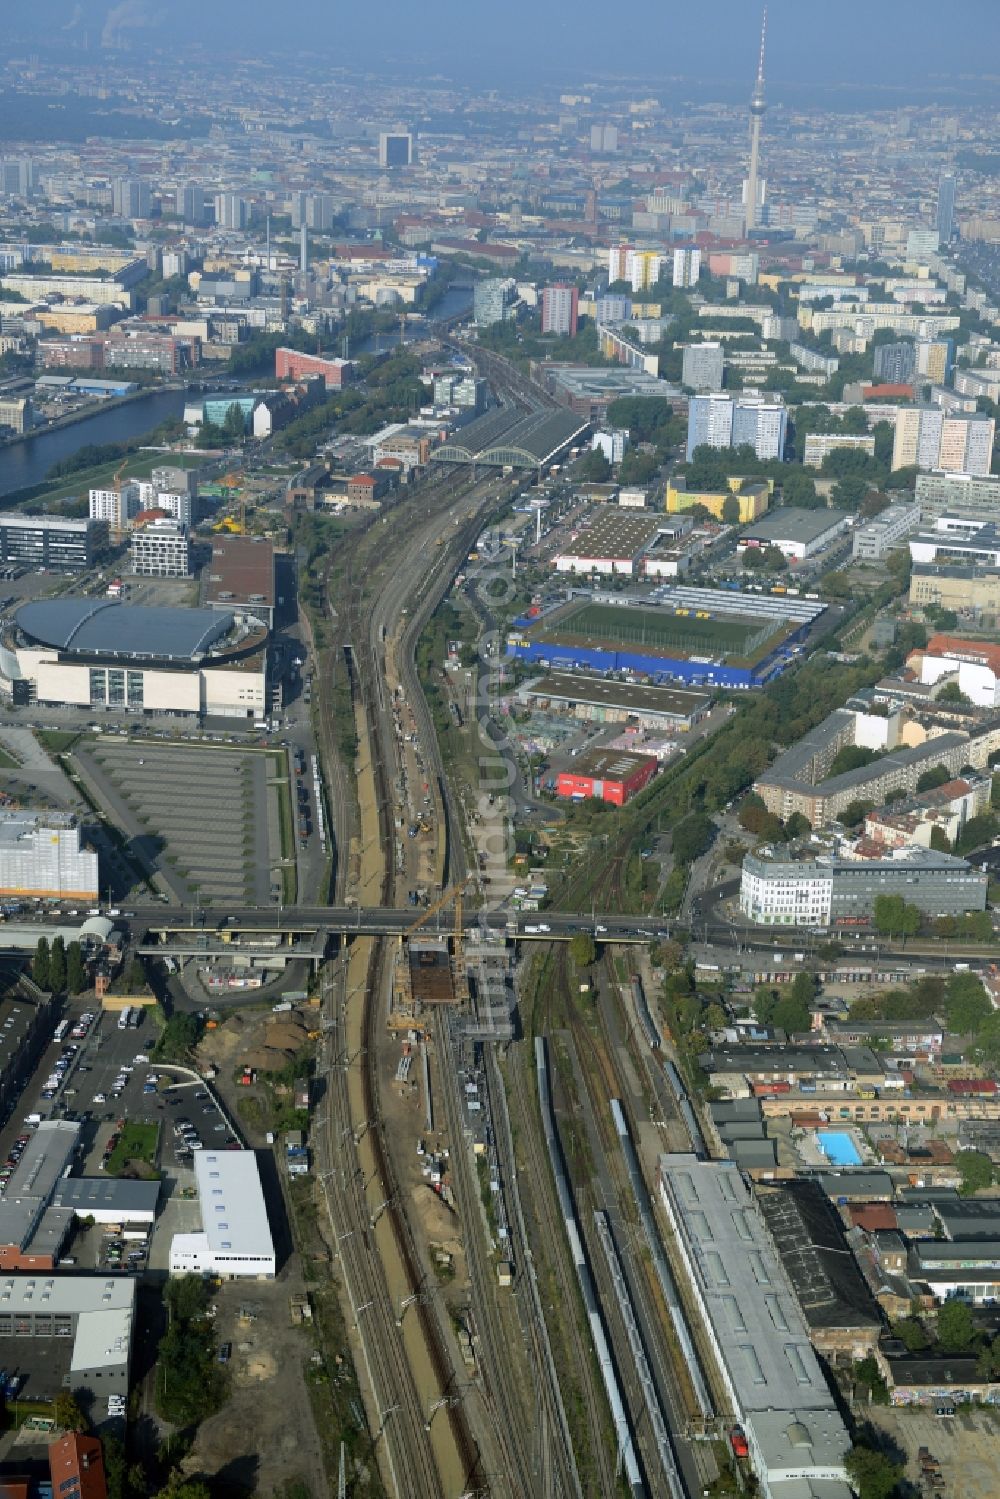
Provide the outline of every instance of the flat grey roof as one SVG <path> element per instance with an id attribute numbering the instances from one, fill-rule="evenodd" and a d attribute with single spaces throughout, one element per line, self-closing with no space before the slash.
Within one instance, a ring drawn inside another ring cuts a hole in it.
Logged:
<path id="1" fill-rule="evenodd" d="M 131 1214 L 140 1214 L 144 1217 L 155 1212 L 159 1196 L 159 1182 L 103 1177 L 72 1177 L 63 1179 L 57 1186 L 52 1198 L 53 1206 L 70 1209 L 83 1217 L 95 1210 L 111 1210 L 120 1214 L 122 1219 L 127 1221 Z"/>
<path id="2" fill-rule="evenodd" d="M 39 1222 L 60 1177 L 67 1168 L 78 1140 L 81 1126 L 72 1121 L 46 1121 L 39 1125 L 31 1137 L 18 1164 L 8 1182 L 0 1207 L 0 1245 L 25 1246 Z"/>
<path id="3" fill-rule="evenodd" d="M 193 1153 L 203 1231 L 212 1252 L 261 1257 L 274 1255 L 274 1249 L 255 1153 L 251 1150 L 218 1150 L 200 1149 Z"/>
<path id="4" fill-rule="evenodd" d="M 809 543 L 848 518 L 846 513 L 827 508 L 808 510 L 795 507 L 779 507 L 743 528 L 740 534 L 743 538 L 760 538 Z"/>
<path id="5" fill-rule="evenodd" d="M 741 1414 L 771 1411 L 834 1410 L 833 1401 L 809 1339 L 802 1312 L 763 1217 L 737 1166 L 731 1162 L 700 1162 L 688 1157 L 660 1156 L 659 1173 L 673 1211 L 688 1270 L 695 1280 L 695 1291 L 711 1323 L 714 1345 L 722 1352 Z"/>
<path id="6" fill-rule="evenodd" d="M 19 629 L 34 640 L 72 654 L 110 657 L 160 659 L 193 661 L 203 656 L 213 643 L 227 634 L 235 621 L 232 613 L 215 610 L 158 606 L 128 605 L 104 598 L 69 597 L 31 602 L 22 606 L 14 615 Z"/>
<path id="7" fill-rule="evenodd" d="M 712 701 L 712 694 L 664 687 L 625 683 L 584 674 L 580 675 L 563 672 L 552 672 L 523 686 L 519 691 L 524 694 L 571 702 L 588 703 L 630 711 L 643 711 L 677 719 L 685 719 L 709 706 Z"/>

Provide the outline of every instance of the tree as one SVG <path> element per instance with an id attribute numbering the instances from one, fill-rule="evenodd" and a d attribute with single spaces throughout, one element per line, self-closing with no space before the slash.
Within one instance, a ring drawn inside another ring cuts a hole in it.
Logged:
<path id="1" fill-rule="evenodd" d="M 979 977 L 970 971 L 952 974 L 946 985 L 946 1013 L 948 1029 L 959 1035 L 967 1035 L 978 1032 L 984 1020 L 992 1013 L 992 1005 Z"/>
<path id="2" fill-rule="evenodd" d="M 721 519 L 723 523 L 729 525 L 738 524 L 740 520 L 740 505 L 738 497 L 731 493 L 726 496 L 722 506 Z"/>
<path id="3" fill-rule="evenodd" d="M 49 986 L 52 992 L 58 994 L 65 991 L 67 975 L 65 942 L 61 936 L 57 936 L 53 940 L 51 947 L 49 969 Z"/>
<path id="4" fill-rule="evenodd" d="M 787 1032 L 804 1032 L 810 1029 L 811 1020 L 809 1003 L 790 990 L 781 995 L 773 1009 L 770 1024 Z"/>
<path id="5" fill-rule="evenodd" d="M 812 825 L 802 812 L 794 811 L 787 819 L 785 823 L 785 834 L 790 839 L 795 839 L 807 836 L 812 831 Z"/>
<path id="6" fill-rule="evenodd" d="M 596 447 L 586 454 L 580 462 L 577 471 L 580 477 L 590 482 L 605 483 L 611 476 L 611 465 L 601 448 Z"/>
<path id="7" fill-rule="evenodd" d="M 873 809 L 874 803 L 869 800 L 859 799 L 848 804 L 840 813 L 839 820 L 847 827 L 854 827 L 862 822 L 866 814 Z"/>
<path id="8" fill-rule="evenodd" d="M 243 410 L 240 404 L 234 401 L 228 407 L 222 426 L 222 430 L 227 440 L 234 443 L 242 442 L 247 433 L 246 421 Z"/>
<path id="9" fill-rule="evenodd" d="M 179 1469 L 173 1469 L 168 1478 L 166 1485 L 158 1491 L 157 1499 L 211 1499 L 211 1492 L 207 1485 L 198 1480 L 185 1477 Z"/>
<path id="10" fill-rule="evenodd" d="M 77 1401 L 71 1392 L 61 1389 L 55 1396 L 53 1404 L 53 1416 L 56 1427 L 68 1432 L 85 1432 L 89 1424 Z"/>
<path id="11" fill-rule="evenodd" d="M 48 991 L 50 982 L 50 950 L 48 938 L 42 937 L 38 940 L 32 964 L 32 978 L 36 985 L 43 991 Z"/>
<path id="12" fill-rule="evenodd" d="M 922 1322 L 917 1317 L 912 1316 L 893 1323 L 892 1333 L 904 1344 L 910 1354 L 918 1354 L 929 1347 L 931 1340 Z"/>
<path id="13" fill-rule="evenodd" d="M 866 1446 L 855 1445 L 847 1455 L 845 1465 L 851 1484 L 861 1499 L 890 1499 L 896 1491 L 904 1472 L 902 1465 L 894 1463 L 882 1453 Z"/>
<path id="14" fill-rule="evenodd" d="M 963 1301 L 951 1297 L 939 1308 L 937 1319 L 937 1340 L 943 1350 L 954 1353 L 967 1352 L 971 1347 L 975 1337 L 975 1327 L 970 1307 Z"/>
<path id="15" fill-rule="evenodd" d="M 695 812 L 690 814 L 674 827 L 672 839 L 672 849 L 675 860 L 678 864 L 687 864 L 692 862 L 709 848 L 716 829 L 710 818 L 704 814 Z"/>
<path id="16" fill-rule="evenodd" d="M 575 966 L 579 969 L 583 969 L 592 965 L 596 956 L 594 939 L 589 932 L 579 932 L 572 937 L 569 945 L 570 949 L 570 955 Z"/>
<path id="17" fill-rule="evenodd" d="M 972 851 L 992 841 L 997 831 L 998 819 L 994 813 L 980 813 L 967 821 L 960 831 L 956 840 L 956 852 L 962 854 Z"/>
<path id="18" fill-rule="evenodd" d="M 994 1176 L 993 1166 L 989 1156 L 975 1150 L 960 1150 L 955 1157 L 956 1164 L 961 1180 L 959 1191 L 961 1196 L 972 1196 L 976 1191 L 988 1188 L 993 1184 Z"/>
<path id="19" fill-rule="evenodd" d="M 155 1055 L 160 1060 L 187 1060 L 201 1037 L 203 1023 L 196 1015 L 178 1012 L 171 1016 L 167 1021 L 155 1047 Z"/>
<path id="20" fill-rule="evenodd" d="M 921 914 L 918 908 L 905 902 L 902 896 L 876 896 L 873 908 L 873 919 L 876 931 L 885 936 L 907 936 L 914 935 L 919 931 Z"/>
<path id="21" fill-rule="evenodd" d="M 877 1405 L 887 1405 L 889 1401 L 888 1387 L 874 1356 L 869 1355 L 855 1366 L 854 1372 L 855 1384 L 861 1388 L 867 1389 L 870 1402 Z"/>
<path id="22" fill-rule="evenodd" d="M 67 988 L 70 994 L 79 994 L 87 985 L 87 974 L 79 941 L 72 941 L 66 949 Z"/>
<path id="23" fill-rule="evenodd" d="M 916 790 L 918 794 L 928 790 L 935 789 L 951 779 L 951 773 L 947 766 L 940 762 L 921 774 L 916 783 Z"/>
<path id="24" fill-rule="evenodd" d="M 838 751 L 830 765 L 829 776 L 834 776 L 866 766 L 879 758 L 878 752 L 870 747 L 859 745 L 849 744 L 844 746 Z"/>
<path id="25" fill-rule="evenodd" d="M 952 852 L 952 844 L 944 828 L 939 825 L 934 825 L 931 830 L 930 839 L 930 848 L 935 851 L 946 853 Z"/>

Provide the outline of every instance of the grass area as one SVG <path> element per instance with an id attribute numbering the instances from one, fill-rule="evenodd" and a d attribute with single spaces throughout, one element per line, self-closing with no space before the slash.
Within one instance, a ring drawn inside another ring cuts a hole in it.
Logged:
<path id="1" fill-rule="evenodd" d="M 570 643 L 578 639 L 594 644 L 603 642 L 644 647 L 657 652 L 680 651 L 684 653 L 747 656 L 778 631 L 776 622 L 759 618 L 740 618 L 700 617 L 694 610 L 678 613 L 592 603 L 585 603 L 561 618 L 549 633 L 555 641 L 563 637 Z"/>
<path id="2" fill-rule="evenodd" d="M 81 737 L 80 733 L 75 731 L 39 730 L 35 734 L 39 742 L 49 753 L 57 755 L 69 752 Z"/>
<path id="3" fill-rule="evenodd" d="M 130 1162 L 141 1162 L 152 1169 L 155 1161 L 159 1130 L 155 1123 L 131 1122 L 124 1126 L 117 1144 L 108 1161 L 107 1172 L 108 1176 L 119 1176 Z"/>
<path id="4" fill-rule="evenodd" d="M 4 749 L 0 747 L 0 769 L 11 770 L 16 770 L 20 768 L 20 762 L 18 761 Z"/>

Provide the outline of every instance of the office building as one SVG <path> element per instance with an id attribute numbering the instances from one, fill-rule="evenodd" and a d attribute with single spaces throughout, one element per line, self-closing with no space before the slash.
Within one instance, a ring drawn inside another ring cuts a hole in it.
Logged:
<path id="1" fill-rule="evenodd" d="M 921 608 L 929 604 L 943 609 L 964 610 L 994 614 L 1000 613 L 1000 573 L 991 568 L 933 563 L 912 565 L 908 601 Z"/>
<path id="2" fill-rule="evenodd" d="M 490 326 L 508 319 L 514 316 L 514 305 L 517 300 L 517 292 L 516 283 L 513 278 L 491 278 L 475 282 L 473 302 L 474 321 L 480 326 Z"/>
<path id="3" fill-rule="evenodd" d="M 915 495 L 924 521 L 935 519 L 939 515 L 949 512 L 972 515 L 985 511 L 988 517 L 1000 520 L 1000 476 L 975 476 L 964 474 L 950 474 L 937 471 L 917 474 Z"/>
<path id="4" fill-rule="evenodd" d="M 0 194 L 26 198 L 31 197 L 37 184 L 37 170 L 32 158 L 23 157 L 19 158 L 3 157 L 0 161 Z"/>
<path id="5" fill-rule="evenodd" d="M 696 286 L 699 280 L 701 264 L 701 252 L 700 248 L 678 247 L 673 251 L 673 266 L 672 283 L 675 288 L 685 288 Z"/>
<path id="6" fill-rule="evenodd" d="M 704 445 L 720 448 L 737 447 L 748 443 L 762 461 L 783 459 L 787 429 L 787 411 L 780 396 L 765 397 L 748 393 L 731 396 L 719 392 L 694 397 L 690 400 L 686 456 L 689 462 L 698 447 Z"/>
<path id="7" fill-rule="evenodd" d="M 942 173 L 939 180 L 937 204 L 936 224 L 939 246 L 949 245 L 953 237 L 956 189 L 957 184 L 955 174 L 951 171 Z"/>
<path id="8" fill-rule="evenodd" d="M 96 900 L 99 889 L 97 852 L 82 844 L 80 827 L 73 818 L 52 813 L 44 815 L 23 811 L 0 811 L 0 895 L 30 898 Z"/>
<path id="9" fill-rule="evenodd" d="M 578 320 L 578 306 L 579 294 L 576 287 L 561 284 L 543 288 L 541 302 L 541 330 L 543 334 L 548 333 L 572 337 L 576 335 Z"/>
<path id="10" fill-rule="evenodd" d="M 132 573 L 140 576 L 178 578 L 191 576 L 191 544 L 187 526 L 170 517 L 157 515 L 154 510 L 145 524 L 137 524 L 132 533 L 130 545 L 130 561 Z"/>
<path id="11" fill-rule="evenodd" d="M 787 850 L 772 856 L 762 852 L 745 855 L 741 876 L 740 909 L 746 919 L 760 925 L 827 926 L 856 926 L 870 922 L 876 898 L 896 895 L 933 917 L 985 910 L 989 875 L 960 858 L 917 845 L 906 845 L 876 859 L 861 859 L 807 850 L 803 858 L 792 857 Z"/>
<path id="12" fill-rule="evenodd" d="M 32 569 L 79 570 L 91 567 L 108 544 L 108 525 L 106 521 L 93 518 L 71 519 L 47 515 L 29 516 L 15 511 L 0 514 L 0 563 Z"/>
<path id="13" fill-rule="evenodd" d="M 916 350 L 913 341 L 902 340 L 875 346 L 873 357 L 874 379 L 878 382 L 889 384 L 910 384 L 916 371 Z"/>
<path id="14" fill-rule="evenodd" d="M 704 342 L 684 346 L 682 360 L 682 385 L 696 391 L 718 391 L 722 388 L 725 362 L 723 345 L 719 342 Z"/>
<path id="15" fill-rule="evenodd" d="M 897 546 L 919 523 L 919 506 L 912 504 L 891 505 L 873 519 L 855 529 L 852 542 L 852 555 L 856 561 L 881 561 L 893 547 Z"/>
<path id="16" fill-rule="evenodd" d="M 384 168 L 408 167 L 413 163 L 413 134 L 401 132 L 381 132 L 379 138 L 379 167 Z"/>
<path id="17" fill-rule="evenodd" d="M 994 419 L 981 414 L 946 412 L 935 406 L 900 407 L 896 419 L 892 463 L 892 470 L 914 466 L 929 470 L 943 470 L 950 474 L 990 475 L 995 427 Z"/>
<path id="18" fill-rule="evenodd" d="M 300 382 L 315 376 L 321 376 L 328 390 L 340 389 L 349 382 L 355 368 L 353 362 L 339 357 L 312 355 L 288 348 L 282 347 L 275 350 L 275 376 L 277 380 Z"/>
<path id="19" fill-rule="evenodd" d="M 906 260 L 925 263 L 937 255 L 939 248 L 939 239 L 937 229 L 912 229 L 908 232 L 906 242 Z"/>
<path id="20" fill-rule="evenodd" d="M 114 180 L 112 188 L 112 211 L 115 216 L 126 219 L 147 219 L 150 215 L 150 191 L 148 183 L 140 179 L 128 177 L 119 177 Z"/>
<path id="21" fill-rule="evenodd" d="M 745 525 L 764 515 L 769 506 L 771 487 L 769 481 L 745 479 L 734 476 L 727 479 L 727 488 L 720 491 L 689 490 L 683 477 L 668 481 L 666 493 L 666 510 L 668 514 L 681 514 L 697 505 L 702 507 L 721 523 L 731 515 L 734 507 L 726 502 L 736 499 L 736 522 Z"/>
<path id="22" fill-rule="evenodd" d="M 199 1150 L 194 1151 L 194 1165 L 201 1223 L 201 1232 L 173 1234 L 169 1254 L 170 1274 L 216 1275 L 224 1279 L 253 1278 L 275 1278 L 275 1253 L 256 1159 L 252 1150 Z"/>
<path id="23" fill-rule="evenodd" d="M 205 189 L 198 184 L 189 184 L 177 188 L 175 199 L 175 211 L 185 224 L 196 226 L 204 225 L 207 220 L 207 207 Z M 165 266 L 163 274 L 167 274 Z"/>
<path id="24" fill-rule="evenodd" d="M 688 1294 L 726 1396 L 724 1405 L 746 1440 L 748 1457 L 762 1499 L 806 1499 L 807 1494 L 830 1499 L 850 1499 L 845 1462 L 852 1443 L 810 1341 L 809 1329 L 765 1219 L 739 1166 L 733 1161 L 698 1161 L 694 1155 L 661 1155 L 658 1165 L 659 1192 Z"/>
<path id="25" fill-rule="evenodd" d="M 20 397 L 0 394 L 0 431 L 6 427 L 19 436 L 30 430 L 34 424 L 33 408 L 30 397 L 24 396 Z"/>
<path id="26" fill-rule="evenodd" d="M 246 199 L 236 192 L 216 193 L 214 202 L 216 223 L 219 227 L 231 230 L 243 230 L 248 226 L 250 215 L 250 206 Z"/>

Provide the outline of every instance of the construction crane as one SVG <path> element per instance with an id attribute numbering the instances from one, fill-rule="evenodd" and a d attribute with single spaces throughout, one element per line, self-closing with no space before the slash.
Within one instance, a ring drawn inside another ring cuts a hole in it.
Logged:
<path id="1" fill-rule="evenodd" d="M 407 942 L 413 934 L 423 927 L 429 919 L 449 904 L 454 897 L 455 903 L 455 922 L 457 930 L 461 930 L 462 910 L 462 893 L 472 877 L 468 876 L 458 884 L 450 887 L 433 903 L 403 932 L 400 941 Z"/>

